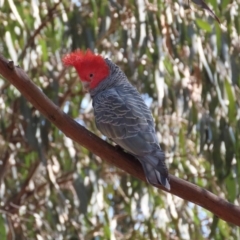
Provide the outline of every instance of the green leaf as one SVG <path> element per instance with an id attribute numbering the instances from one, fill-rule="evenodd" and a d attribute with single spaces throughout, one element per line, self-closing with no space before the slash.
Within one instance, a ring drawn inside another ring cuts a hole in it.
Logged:
<path id="1" fill-rule="evenodd" d="M 236 194 L 236 183 L 233 178 L 231 174 L 230 176 L 225 179 L 225 183 L 227 188 L 228 194 L 227 196 L 229 201 L 232 202 L 234 201 Z"/>
<path id="2" fill-rule="evenodd" d="M 46 41 L 44 39 L 40 39 L 39 41 L 40 47 L 41 45 L 42 54 L 42 58 L 44 62 L 46 62 L 48 58 L 48 54 L 47 50 Z"/>
<path id="3" fill-rule="evenodd" d="M 6 228 L 5 227 L 5 223 L 2 213 L 0 216 L 0 239 L 7 239 Z"/>
<path id="4" fill-rule="evenodd" d="M 212 32 L 212 28 L 207 22 L 200 19 L 196 19 L 196 22 L 199 27 L 204 30 L 208 32 Z"/>
<path id="5" fill-rule="evenodd" d="M 228 106 L 228 114 L 229 122 L 232 123 L 236 121 L 236 110 L 235 97 L 233 92 L 233 88 L 229 82 L 229 81 L 226 80 L 225 83 L 225 88 L 228 98 L 229 103 Z"/>

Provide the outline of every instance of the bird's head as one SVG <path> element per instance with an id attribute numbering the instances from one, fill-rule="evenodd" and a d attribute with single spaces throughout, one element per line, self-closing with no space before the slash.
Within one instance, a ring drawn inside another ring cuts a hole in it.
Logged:
<path id="1" fill-rule="evenodd" d="M 99 83 L 103 80 L 109 76 L 110 70 L 104 58 L 99 55 L 94 54 L 89 50 L 86 51 L 78 50 L 76 51 L 68 54 L 63 57 L 62 60 L 65 66 L 74 66 L 83 84 L 83 87 L 88 91 L 93 89 L 98 86 Z"/>

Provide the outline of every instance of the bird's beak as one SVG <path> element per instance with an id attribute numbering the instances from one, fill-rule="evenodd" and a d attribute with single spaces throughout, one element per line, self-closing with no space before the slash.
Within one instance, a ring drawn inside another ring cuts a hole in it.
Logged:
<path id="1" fill-rule="evenodd" d="M 90 82 L 84 81 L 82 81 L 82 84 L 85 91 L 89 92 L 90 88 Z"/>

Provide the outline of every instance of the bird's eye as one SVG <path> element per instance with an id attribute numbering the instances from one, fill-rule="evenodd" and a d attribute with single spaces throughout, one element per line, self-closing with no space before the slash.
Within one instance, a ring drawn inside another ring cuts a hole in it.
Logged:
<path id="1" fill-rule="evenodd" d="M 92 78 L 93 76 L 92 72 L 91 74 L 90 72 L 89 77 Z"/>

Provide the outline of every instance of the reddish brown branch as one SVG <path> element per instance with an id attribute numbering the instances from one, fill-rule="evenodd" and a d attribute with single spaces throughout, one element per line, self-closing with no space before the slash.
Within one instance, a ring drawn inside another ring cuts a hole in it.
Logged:
<path id="1" fill-rule="evenodd" d="M 25 97 L 33 105 L 47 118 L 63 132 L 67 136 L 97 155 L 109 163 L 146 182 L 142 168 L 138 161 L 134 159 L 131 155 L 125 153 L 118 149 L 116 149 L 80 125 L 61 110 L 49 99 L 43 93 L 31 80 L 21 68 L 16 67 L 12 67 L 12 63 L 8 61 L 0 55 L 0 74 L 17 88 Z M 170 175 L 171 193 L 196 204 L 210 211 L 220 218 L 226 221 L 234 224 L 240 226 L 240 207 L 234 205 L 206 190 L 186 181 Z M 160 185 L 159 188 L 165 191 Z"/>

